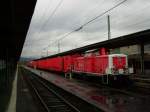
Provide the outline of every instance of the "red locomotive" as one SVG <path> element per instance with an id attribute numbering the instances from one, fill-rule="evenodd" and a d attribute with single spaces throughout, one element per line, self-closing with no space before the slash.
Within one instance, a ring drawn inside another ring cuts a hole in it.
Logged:
<path id="1" fill-rule="evenodd" d="M 100 51 L 95 53 L 91 52 L 89 54 L 89 52 L 83 55 L 75 54 L 63 56 L 60 56 L 51 58 L 47 58 L 36 60 L 30 61 L 28 64 L 28 66 L 39 69 L 47 70 L 52 71 L 62 72 L 66 74 L 79 73 L 84 73 L 90 75 L 97 76 L 101 76 L 104 82 L 108 84 L 109 78 L 109 77 L 113 77 L 115 79 L 118 77 L 128 76 L 129 75 L 128 68 L 128 63 L 127 56 L 123 54 L 107 54 L 106 49 L 104 48 L 102 48 L 99 50 Z"/>

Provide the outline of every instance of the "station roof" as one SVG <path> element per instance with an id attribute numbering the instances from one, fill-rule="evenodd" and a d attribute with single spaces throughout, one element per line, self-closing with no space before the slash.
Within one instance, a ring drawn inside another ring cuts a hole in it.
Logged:
<path id="1" fill-rule="evenodd" d="M 1 2 L 1 21 L 0 34 L 1 32 L 0 43 L 0 54 L 1 52 L 0 59 L 19 61 L 18 60 L 19 58 L 22 50 L 25 39 L 30 23 L 34 11 L 35 3 L 36 5 L 36 0 L 4 0 L 2 1 Z"/>
<path id="2" fill-rule="evenodd" d="M 95 49 L 103 47 L 110 49 L 121 47 L 126 46 L 137 44 L 148 43 L 150 42 L 150 29 L 149 29 L 147 30 L 146 30 L 138 32 L 131 34 L 126 35 L 118 37 L 119 38 L 115 38 L 108 40 L 104 41 L 89 45 L 74 49 L 72 49 L 72 50 L 60 53 L 46 57 L 38 59 L 37 60 L 49 58 L 54 57 L 68 55 L 68 54 L 81 53 L 87 50 Z"/>

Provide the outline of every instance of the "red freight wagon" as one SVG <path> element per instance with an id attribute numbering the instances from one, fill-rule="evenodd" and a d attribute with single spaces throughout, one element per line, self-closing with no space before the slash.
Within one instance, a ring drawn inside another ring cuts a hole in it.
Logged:
<path id="1" fill-rule="evenodd" d="M 84 72 L 91 73 L 95 72 L 94 71 L 94 60 L 95 56 L 88 56 L 84 58 L 84 62 L 85 60 L 84 65 Z"/>
<path id="2" fill-rule="evenodd" d="M 49 68 L 48 59 L 45 59 L 45 63 L 44 67 L 46 67 L 44 69 L 48 70 Z"/>
<path id="3" fill-rule="evenodd" d="M 36 68 L 37 68 L 37 62 L 35 61 L 31 61 L 30 64 L 31 67 Z"/>
<path id="4" fill-rule="evenodd" d="M 74 70 L 78 71 L 78 62 L 77 58 L 73 58 L 73 71 L 76 71 Z"/>
<path id="5" fill-rule="evenodd" d="M 32 67 L 33 67 L 33 62 L 35 61 L 31 61 L 27 63 L 27 66 Z"/>
<path id="6" fill-rule="evenodd" d="M 74 67 L 74 63 L 76 62 L 76 58 L 80 56 L 79 54 L 73 54 L 75 55 L 71 55 L 63 56 L 63 71 L 64 73 L 71 72 L 72 71 Z"/>
<path id="7" fill-rule="evenodd" d="M 66 56 L 64 56 L 63 59 L 63 65 L 64 63 L 63 68 L 63 70 L 66 74 L 66 72 L 70 72 L 72 68 L 73 64 L 73 57 L 70 55 Z"/>
<path id="8" fill-rule="evenodd" d="M 84 72 L 84 67 L 85 63 L 84 65 L 85 60 L 84 62 L 84 57 L 79 57 L 75 59 L 74 62 L 74 71 L 79 72 Z"/>
<path id="9" fill-rule="evenodd" d="M 129 75 L 128 67 L 127 56 L 123 54 L 107 54 L 105 48 L 101 48 L 99 52 L 98 52 L 99 54 L 94 53 L 92 52 L 91 54 L 91 52 L 82 56 L 78 54 L 69 55 L 56 57 L 52 58 L 48 58 L 29 62 L 29 66 L 46 70 L 51 70 L 61 72 L 72 74 L 73 72 L 86 73 L 93 75 L 99 76 L 105 76 L 101 78 L 105 78 L 106 75 L 107 79 L 109 74 L 109 76 L 114 76 L 123 75 L 121 76 Z M 106 79 L 107 83 L 109 82 Z"/>
<path id="10" fill-rule="evenodd" d="M 49 70 L 58 71 L 63 71 L 63 58 L 61 57 L 57 57 L 53 58 L 47 59 L 47 64 L 46 68 Z"/>
<path id="11" fill-rule="evenodd" d="M 48 70 L 52 70 L 52 65 L 53 61 L 52 63 L 52 58 L 46 59 L 47 62 L 46 63 L 46 68 L 44 69 Z"/>
<path id="12" fill-rule="evenodd" d="M 45 62 L 47 61 L 43 60 L 38 60 L 38 68 L 40 69 L 44 69 L 45 67 Z"/>
<path id="13" fill-rule="evenodd" d="M 35 65 L 37 69 L 38 67 L 38 61 L 35 61 L 34 67 Z"/>
<path id="14" fill-rule="evenodd" d="M 105 71 L 108 66 L 108 55 L 103 55 L 99 56 L 96 56 L 94 60 L 94 73 L 97 73 L 99 75 L 105 74 Z"/>

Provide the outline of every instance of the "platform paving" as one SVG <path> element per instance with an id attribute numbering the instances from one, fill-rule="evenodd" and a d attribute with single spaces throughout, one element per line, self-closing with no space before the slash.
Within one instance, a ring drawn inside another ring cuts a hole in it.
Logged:
<path id="1" fill-rule="evenodd" d="M 6 112 L 39 112 L 37 104 L 35 102 L 33 97 L 30 92 L 25 80 L 23 78 L 21 72 L 17 66 L 17 68 L 15 78 L 13 82 L 12 92 L 11 95 L 10 101 Z"/>
<path id="2" fill-rule="evenodd" d="M 28 86 L 27 87 L 27 83 L 23 77 L 23 75 L 20 69 L 19 70 L 18 75 L 17 86 L 18 90 L 17 88 L 17 97 L 16 108 L 16 112 L 39 112 L 39 109 L 37 104 L 36 103 L 34 97 L 33 99 L 33 94 L 31 94 L 31 92 Z"/>
<path id="3" fill-rule="evenodd" d="M 16 106 L 17 92 L 17 84 L 18 70 L 18 66 L 17 68 L 14 81 L 13 80 L 12 91 L 10 101 L 8 107 L 7 112 L 16 112 Z"/>
<path id="4" fill-rule="evenodd" d="M 72 79 L 73 80 L 67 79 L 65 79 L 65 78 L 58 75 L 43 71 L 39 70 L 32 69 L 27 67 L 24 67 L 27 69 L 41 77 L 62 88 L 63 89 L 75 95 L 84 100 L 107 112 L 150 112 L 150 98 L 147 96 L 143 97 L 139 97 L 132 95 L 124 93 L 119 93 L 121 92 L 114 91 L 106 87 L 98 88 L 99 87 L 94 87 L 83 82 L 80 82 L 76 80 Z"/>

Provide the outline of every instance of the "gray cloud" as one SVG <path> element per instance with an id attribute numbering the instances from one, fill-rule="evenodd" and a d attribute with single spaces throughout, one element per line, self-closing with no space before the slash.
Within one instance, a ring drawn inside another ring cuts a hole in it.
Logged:
<path id="1" fill-rule="evenodd" d="M 58 49 L 57 43 L 52 42 L 56 40 L 61 37 L 65 34 L 77 28 L 84 23 L 88 21 L 94 17 L 104 12 L 116 4 L 120 2 L 120 0 L 113 0 L 109 1 L 103 0 L 63 0 L 63 2 L 59 8 L 54 15 L 50 18 L 48 18 L 58 3 L 60 1 L 50 0 L 38 0 L 35 11 L 27 36 L 23 51 L 22 52 L 22 56 L 31 57 L 38 57 L 46 55 L 47 49 L 49 54 L 57 53 Z M 107 15 L 110 14 L 111 30 L 111 37 L 114 38 L 131 33 L 132 33 L 150 28 L 150 14 L 149 16 L 150 0 L 127 0 L 125 3 L 101 17 L 84 27 L 78 32 L 72 34 L 60 42 L 61 52 L 74 48 L 97 42 L 102 41 L 107 39 Z M 52 43 L 54 43 L 48 47 L 47 46 Z M 47 48 L 44 50 L 42 49 Z"/>

